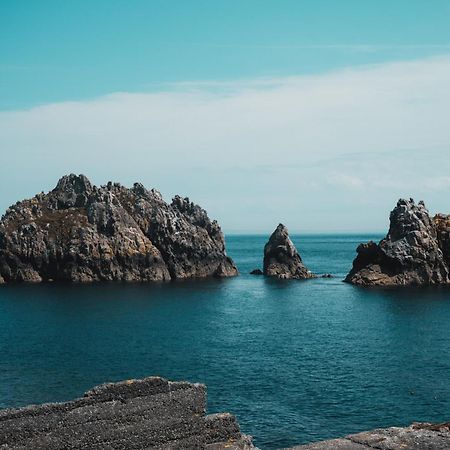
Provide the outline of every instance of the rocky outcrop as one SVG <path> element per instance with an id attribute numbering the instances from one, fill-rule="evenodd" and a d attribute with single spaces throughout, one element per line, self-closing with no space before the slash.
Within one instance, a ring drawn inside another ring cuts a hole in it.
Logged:
<path id="1" fill-rule="evenodd" d="M 366 286 L 419 285 L 446 284 L 450 282 L 449 272 L 449 242 L 449 220 L 447 216 L 438 215 L 434 219 L 430 218 L 429 214 L 423 202 L 416 204 L 412 199 L 408 200 L 400 199 L 390 215 L 390 227 L 387 236 L 377 244 L 372 241 L 358 246 L 357 251 L 357 256 L 353 263 L 353 268 L 344 280 L 353 284 Z"/>
<path id="2" fill-rule="evenodd" d="M 16 409 L 0 410 L 0 449 L 18 450 L 87 449 L 93 450 L 108 449 L 130 450 L 135 449 L 171 449 L 248 450 L 254 448 L 249 437 L 242 434 L 234 416 L 228 413 L 205 415 L 206 405 L 206 389 L 204 385 L 185 382 L 171 382 L 159 377 L 150 378 L 100 385 L 85 393 L 84 397 L 64 403 L 47 404 Z"/>
<path id="3" fill-rule="evenodd" d="M 448 450 L 450 447 L 450 423 L 437 424 L 423 423 L 415 423 L 410 426 L 405 428 L 395 427 L 374 430 L 351 435 L 341 438 L 293 447 L 290 450 L 365 450 L 369 449 L 388 450 Z"/>
<path id="4" fill-rule="evenodd" d="M 288 230 L 283 224 L 279 224 L 270 237 L 264 248 L 264 267 L 263 271 L 264 275 L 281 279 L 305 279 L 315 277 L 304 265 L 300 256 L 294 245 L 289 237 Z"/>
<path id="5" fill-rule="evenodd" d="M 10 207 L 0 221 L 0 282 L 37 282 L 51 280 L 66 280 L 84 282 L 105 280 L 112 281 L 156 281 L 213 276 L 224 277 L 236 275 L 237 270 L 232 260 L 226 254 L 223 234 L 217 222 L 209 219 L 206 212 L 187 198 L 175 197 L 170 205 L 165 203 L 158 191 L 145 189 L 142 185 L 137 183 L 130 189 L 112 182 L 100 187 L 93 186 L 85 176 L 71 174 L 60 179 L 55 189 L 47 194 L 41 193 L 29 200 L 21 201 Z"/>
<path id="6" fill-rule="evenodd" d="M 264 274 L 262 270 L 260 269 L 255 269 L 251 271 L 250 274 L 251 275 L 258 275 L 256 276 L 262 275 Z"/>

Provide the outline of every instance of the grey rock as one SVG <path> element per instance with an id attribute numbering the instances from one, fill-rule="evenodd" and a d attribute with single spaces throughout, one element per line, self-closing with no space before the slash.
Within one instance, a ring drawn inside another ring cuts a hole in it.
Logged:
<path id="1" fill-rule="evenodd" d="M 419 285 L 446 284 L 450 282 L 449 273 L 449 242 L 445 216 L 441 216 L 437 219 L 431 219 L 423 201 L 416 204 L 412 199 L 408 200 L 400 199 L 390 215 L 390 227 L 387 236 L 377 244 L 372 241 L 358 246 L 357 251 L 357 256 L 353 263 L 353 267 L 344 281 L 357 285 L 368 286 Z"/>
<path id="2" fill-rule="evenodd" d="M 423 423 L 415 423 L 410 426 L 405 428 L 395 427 L 374 430 L 346 436 L 345 438 L 336 439 L 292 447 L 292 450 L 360 450 L 367 449 L 390 450 L 448 450 L 450 447 L 450 423 L 437 424 Z"/>
<path id="3" fill-rule="evenodd" d="M 96 187 L 83 175 L 78 176 L 71 174 L 60 179 L 55 189 L 46 194 L 41 193 L 29 200 L 25 200 L 10 207 L 0 221 L 0 282 L 36 282 L 52 280 L 65 280 L 82 282 L 99 281 L 163 281 L 174 279 L 215 276 L 224 277 L 236 275 L 237 270 L 232 260 L 226 255 L 224 237 L 218 223 L 209 219 L 205 211 L 185 198 L 175 197 L 172 204 L 165 203 L 160 193 L 154 190 L 148 191 L 138 182 L 131 189 L 109 182 L 106 186 Z"/>
<path id="4" fill-rule="evenodd" d="M 316 277 L 305 267 L 297 250 L 289 237 L 288 230 L 283 224 L 279 224 L 270 237 L 264 248 L 264 267 L 263 271 L 264 275 L 281 279 L 305 279 Z"/>
<path id="5" fill-rule="evenodd" d="M 234 415 L 223 413 L 206 416 L 206 389 L 204 385 L 185 382 L 171 382 L 159 377 L 152 377 L 139 380 L 131 380 L 98 386 L 85 393 L 84 397 L 69 402 L 38 405 L 15 409 L 0 410 L 0 449 L 16 450 L 65 449 L 116 449 L 120 450 L 137 449 L 201 449 L 219 450 L 228 449 L 245 450 L 254 449 L 251 438 L 241 433 Z"/>
<path id="6" fill-rule="evenodd" d="M 250 274 L 253 275 L 263 275 L 263 271 L 260 269 L 255 269 L 251 271 Z"/>
<path id="7" fill-rule="evenodd" d="M 86 176 L 82 175 L 77 176 L 71 173 L 70 175 L 62 177 L 58 182 L 56 187 L 54 190 L 54 194 L 53 198 L 56 203 L 56 207 L 60 209 L 64 209 L 72 207 L 80 207 L 85 206 L 92 191 L 92 185 Z"/>
<path id="8" fill-rule="evenodd" d="M 450 215 L 440 214 L 436 214 L 433 219 L 434 224 L 437 232 L 438 244 L 443 254 L 444 259 L 448 267 L 450 267 Z"/>

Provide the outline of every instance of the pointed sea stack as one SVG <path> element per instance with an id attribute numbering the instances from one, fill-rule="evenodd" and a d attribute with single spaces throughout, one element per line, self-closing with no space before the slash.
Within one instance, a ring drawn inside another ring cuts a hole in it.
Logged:
<path id="1" fill-rule="evenodd" d="M 237 270 L 232 260 L 226 254 L 223 234 L 217 222 L 209 219 L 205 210 L 194 204 L 187 198 L 175 197 L 171 204 L 165 204 L 159 191 L 146 189 L 136 182 L 131 189 L 109 182 L 106 186 L 96 187 L 84 176 L 71 174 L 60 179 L 55 189 L 46 194 L 42 193 L 29 200 L 18 202 L 8 209 L 0 221 L 0 284 L 15 282 L 38 282 L 52 280 L 62 280 L 82 282 L 101 281 L 156 281 L 213 276 L 224 277 L 236 275 Z"/>
<path id="2" fill-rule="evenodd" d="M 264 248 L 264 267 L 263 271 L 264 275 L 282 279 L 305 279 L 316 277 L 304 265 L 300 256 L 290 238 L 287 229 L 283 224 L 279 224 L 270 237 Z"/>
<path id="3" fill-rule="evenodd" d="M 448 216 L 438 215 L 432 220 L 422 200 L 416 205 L 412 199 L 408 200 L 400 199 L 390 215 L 390 227 L 387 236 L 377 244 L 372 241 L 358 246 L 357 251 L 357 256 L 353 263 L 353 267 L 344 281 L 357 285 L 368 286 L 421 285 L 449 284 L 450 280 L 449 275 L 449 242 L 450 221 Z"/>

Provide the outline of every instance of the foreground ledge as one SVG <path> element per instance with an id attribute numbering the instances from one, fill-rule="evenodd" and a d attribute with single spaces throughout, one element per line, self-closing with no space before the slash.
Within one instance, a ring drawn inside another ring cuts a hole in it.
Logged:
<path id="1" fill-rule="evenodd" d="M 228 413 L 205 415 L 206 405 L 206 389 L 204 385 L 185 382 L 171 382 L 159 377 L 150 377 L 140 380 L 131 380 L 100 385 L 85 393 L 84 397 L 69 402 L 38 405 L 15 409 L 0 410 L 0 449 L 44 449 L 48 450 L 57 449 L 172 449 L 245 450 L 254 449 L 250 437 L 243 435 L 234 416 Z"/>
<path id="2" fill-rule="evenodd" d="M 388 450 L 448 450 L 450 447 L 450 422 L 441 424 L 419 423 L 414 423 L 407 428 L 394 427 L 383 429 L 378 429 L 351 435 L 342 438 L 318 442 L 311 444 L 293 447 L 291 450 L 365 450 L 369 449 Z"/>

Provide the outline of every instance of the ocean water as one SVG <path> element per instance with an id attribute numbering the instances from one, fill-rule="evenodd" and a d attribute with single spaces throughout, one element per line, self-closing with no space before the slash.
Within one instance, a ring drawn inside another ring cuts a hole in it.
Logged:
<path id="1" fill-rule="evenodd" d="M 242 273 L 234 279 L 193 281 L 154 285 L 138 284 L 106 284 L 86 285 L 54 284 L 4 287 L 0 289 L 0 408 L 45 402 L 68 400 L 78 396 L 91 387 L 102 382 L 158 375 L 174 380 L 189 380 L 208 384 L 208 412 L 228 411 L 236 414 L 243 431 L 254 436 L 255 442 L 261 449 L 272 449 L 337 436 L 381 426 L 405 425 L 413 421 L 450 421 L 450 290 L 441 288 L 407 289 L 362 289 L 341 282 L 350 268 L 358 243 L 378 236 L 327 235 L 323 236 L 292 236 L 308 268 L 318 273 L 331 272 L 336 278 L 301 281 L 279 281 L 248 275 L 249 271 L 262 265 L 262 252 L 267 236 L 227 236 L 227 248 Z"/>

